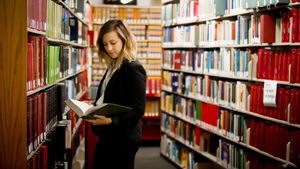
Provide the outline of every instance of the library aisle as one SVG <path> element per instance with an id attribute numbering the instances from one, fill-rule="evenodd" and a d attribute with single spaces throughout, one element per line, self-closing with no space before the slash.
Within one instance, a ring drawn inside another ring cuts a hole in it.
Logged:
<path id="1" fill-rule="evenodd" d="M 176 169 L 176 167 L 171 163 L 163 157 L 160 154 L 160 147 L 158 146 L 141 146 L 136 155 L 135 162 L 135 169 Z"/>

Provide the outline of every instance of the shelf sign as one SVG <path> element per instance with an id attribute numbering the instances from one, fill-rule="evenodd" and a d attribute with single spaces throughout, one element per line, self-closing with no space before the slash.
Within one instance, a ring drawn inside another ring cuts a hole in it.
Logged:
<path id="1" fill-rule="evenodd" d="M 277 86 L 277 82 L 275 81 L 266 80 L 264 83 L 263 100 L 264 106 L 273 107 L 277 107 L 276 102 Z"/>

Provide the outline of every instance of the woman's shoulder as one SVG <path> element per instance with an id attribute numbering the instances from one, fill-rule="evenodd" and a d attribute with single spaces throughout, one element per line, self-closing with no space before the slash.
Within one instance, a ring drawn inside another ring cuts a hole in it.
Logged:
<path id="1" fill-rule="evenodd" d="M 142 64 L 137 60 L 131 61 L 125 60 L 123 64 L 124 67 L 128 69 L 129 67 L 129 69 L 142 68 L 144 69 Z"/>
<path id="2" fill-rule="evenodd" d="M 141 73 L 146 74 L 145 70 L 143 66 L 138 60 L 133 60 L 135 61 L 127 61 L 123 63 L 124 69 L 128 70 L 130 72 L 143 72 Z"/>

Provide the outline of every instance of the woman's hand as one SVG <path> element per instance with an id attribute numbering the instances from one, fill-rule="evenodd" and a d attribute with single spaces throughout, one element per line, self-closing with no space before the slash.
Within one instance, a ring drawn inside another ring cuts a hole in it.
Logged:
<path id="1" fill-rule="evenodd" d="M 104 116 L 98 115 L 96 115 L 92 116 L 96 119 L 90 119 L 85 121 L 92 123 L 92 125 L 96 126 L 97 125 L 108 125 L 112 123 L 112 119 Z"/>

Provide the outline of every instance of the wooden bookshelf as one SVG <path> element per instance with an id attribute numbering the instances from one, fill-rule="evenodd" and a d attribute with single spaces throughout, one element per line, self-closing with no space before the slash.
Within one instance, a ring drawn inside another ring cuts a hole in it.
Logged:
<path id="1" fill-rule="evenodd" d="M 59 85 L 60 83 L 84 73 L 86 73 L 86 68 L 82 68 L 78 72 L 71 74 L 59 79 L 53 83 L 47 83 L 40 85 L 28 91 L 28 84 L 27 73 L 29 65 L 27 65 L 28 61 L 27 57 L 28 53 L 28 36 L 35 36 L 42 37 L 46 40 L 45 45 L 52 44 L 66 46 L 71 46 L 80 49 L 89 47 L 86 45 L 59 39 L 47 38 L 46 30 L 43 29 L 42 23 L 37 23 L 38 26 L 35 29 L 29 26 L 29 12 L 33 12 L 32 8 L 37 8 L 46 5 L 47 1 L 55 3 L 63 6 L 60 8 L 65 8 L 81 22 L 86 25 L 85 21 L 65 4 L 61 1 L 50 1 L 52 0 L 37 1 L 38 2 L 35 7 L 31 6 L 31 11 L 27 11 L 29 2 L 17 0 L 12 1 L 2 2 L 0 3 L 2 7 L 0 19 L 4 22 L 0 28 L 2 37 L 0 41 L 1 60 L 0 67 L 0 71 L 2 75 L 0 79 L 1 87 L 1 96 L 0 103 L 1 107 L 0 130 L 1 139 L 0 144 L 0 168 L 6 169 L 15 168 L 25 169 L 30 168 L 29 163 L 31 159 L 39 153 L 43 146 L 49 142 L 49 138 L 46 139 L 43 135 L 47 135 L 56 130 L 57 122 L 53 121 L 47 128 L 47 133 L 45 128 L 37 125 L 38 131 L 43 130 L 39 137 L 35 149 L 29 152 L 28 143 L 28 117 L 27 112 L 30 111 L 28 105 L 28 98 L 30 98 L 40 94 L 45 94 L 47 90 Z M 34 9 L 37 11 L 37 15 L 42 15 L 42 9 Z M 35 107 L 40 107 L 39 111 L 43 110 L 42 109 L 40 104 Z M 39 48 L 40 54 L 43 50 Z M 40 64 L 38 69 L 42 69 Z M 40 62 L 36 60 L 35 64 Z"/>
<path id="2" fill-rule="evenodd" d="M 26 92 L 25 88 L 26 84 L 26 58 L 27 52 L 26 48 L 27 40 L 27 24 L 25 18 L 27 14 L 26 8 L 27 4 L 26 1 L 20 0 L 14 0 L 10 1 L 1 1 L 0 19 L 2 24 L 0 28 L 1 34 L 0 46 L 1 50 L 0 59 L 1 57 L 0 70 L 1 75 L 0 79 L 1 89 L 0 96 L 1 112 L 0 125 L 1 123 L 0 132 L 1 137 L 0 142 L 0 168 L 6 169 L 11 168 L 16 168 L 25 169 L 27 166 L 26 131 Z"/>

